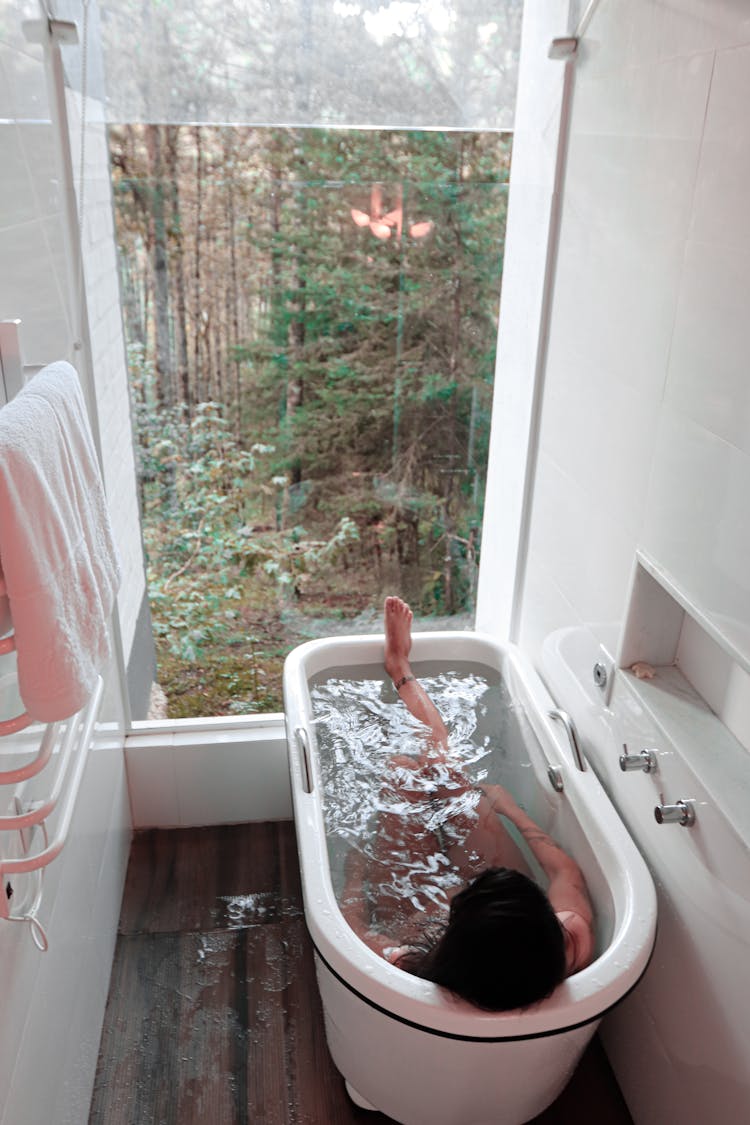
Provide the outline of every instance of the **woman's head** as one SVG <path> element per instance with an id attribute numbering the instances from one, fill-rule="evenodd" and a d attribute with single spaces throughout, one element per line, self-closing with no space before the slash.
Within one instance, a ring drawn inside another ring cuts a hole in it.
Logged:
<path id="1" fill-rule="evenodd" d="M 566 963 L 563 931 L 546 896 L 534 881 L 513 869 L 489 868 L 452 899 L 448 924 L 439 939 L 426 950 L 416 950 L 405 955 L 398 961 L 399 967 L 447 988 L 485 1010 L 503 1011 L 526 1006 L 548 996 L 565 976 Z"/>

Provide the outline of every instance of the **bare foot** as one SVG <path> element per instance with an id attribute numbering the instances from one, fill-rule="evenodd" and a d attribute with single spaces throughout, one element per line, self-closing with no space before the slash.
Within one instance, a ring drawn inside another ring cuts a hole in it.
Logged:
<path id="1" fill-rule="evenodd" d="M 395 681 L 410 671 L 409 656 L 411 645 L 411 625 L 413 614 L 409 606 L 401 598 L 393 596 L 385 599 L 384 609 L 385 651 L 384 665 L 387 673 Z"/>

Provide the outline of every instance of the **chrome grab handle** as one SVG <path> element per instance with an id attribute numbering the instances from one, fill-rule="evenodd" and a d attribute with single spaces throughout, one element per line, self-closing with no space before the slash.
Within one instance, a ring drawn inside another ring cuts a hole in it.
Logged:
<path id="1" fill-rule="evenodd" d="M 585 771 L 586 767 L 585 761 L 578 740 L 576 729 L 572 719 L 568 713 L 558 708 L 553 708 L 548 711 L 548 716 L 560 722 L 563 726 L 566 732 L 576 765 L 579 770 Z"/>
<path id="2" fill-rule="evenodd" d="M 647 773 L 656 772 L 658 767 L 655 752 L 652 750 L 645 749 L 636 754 L 630 754 L 627 750 L 627 746 L 623 744 L 624 753 L 620 756 L 619 761 L 620 769 L 624 772 L 636 770 L 640 770 Z"/>
<path id="3" fill-rule="evenodd" d="M 539 743 L 545 762 L 547 769 L 547 777 L 553 789 L 557 792 L 562 792 L 564 788 L 564 777 L 562 768 L 558 765 L 551 762 L 547 753 L 544 740 L 540 740 Z"/>
<path id="4" fill-rule="evenodd" d="M 302 781 L 303 791 L 308 794 L 313 790 L 312 774 L 308 736 L 305 728 L 300 726 L 295 729 L 295 736 L 297 741 L 302 777 Z"/>
<path id="5" fill-rule="evenodd" d="M 690 827 L 695 823 L 696 817 L 693 800 L 681 800 L 673 804 L 664 804 L 657 806 L 654 810 L 655 818 L 658 824 L 669 823 L 677 823 L 685 827 Z"/>
<path id="6" fill-rule="evenodd" d="M 553 789 L 557 792 L 563 791 L 564 787 L 563 777 L 561 768 L 558 766 L 549 764 L 547 770 L 547 776 Z"/>

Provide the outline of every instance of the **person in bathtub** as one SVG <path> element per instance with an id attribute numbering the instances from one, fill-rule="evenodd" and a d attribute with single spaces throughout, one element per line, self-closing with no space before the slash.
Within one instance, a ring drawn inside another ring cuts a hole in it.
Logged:
<path id="1" fill-rule="evenodd" d="M 447 729 L 434 703 L 412 673 L 410 662 L 412 610 L 398 596 L 385 600 L 385 667 L 403 704 L 425 728 L 425 752 L 419 757 L 395 755 L 391 762 L 388 797 L 379 816 L 377 832 L 369 850 L 350 852 L 341 909 L 351 927 L 371 948 L 403 970 L 432 981 L 485 1010 L 500 1011 L 524 1007 L 547 997 L 564 978 L 587 966 L 594 950 L 592 906 L 580 868 L 519 806 L 501 785 L 475 786 L 451 763 Z M 548 880 L 546 894 L 532 878 L 527 863 L 499 817 L 507 818 L 524 838 Z M 439 812 L 447 806 L 451 813 L 447 820 Z"/>

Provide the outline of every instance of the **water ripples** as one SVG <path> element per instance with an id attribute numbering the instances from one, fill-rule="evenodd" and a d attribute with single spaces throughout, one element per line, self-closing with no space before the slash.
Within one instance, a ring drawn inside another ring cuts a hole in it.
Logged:
<path id="1" fill-rule="evenodd" d="M 340 899 L 345 891 L 347 857 L 354 848 L 366 861 L 374 912 L 389 926 L 394 915 L 419 913 L 429 916 L 444 914 L 451 894 L 465 881 L 446 852 L 462 845 L 474 822 L 480 794 L 476 786 L 487 777 L 495 737 L 489 735 L 501 729 L 508 699 L 483 674 L 462 670 L 420 677 L 420 681 L 437 707 L 450 734 L 447 755 L 431 754 L 424 727 L 410 714 L 388 683 L 381 678 L 356 679 L 333 677 L 314 685 L 311 694 L 324 791 L 324 813 L 334 887 Z"/>

